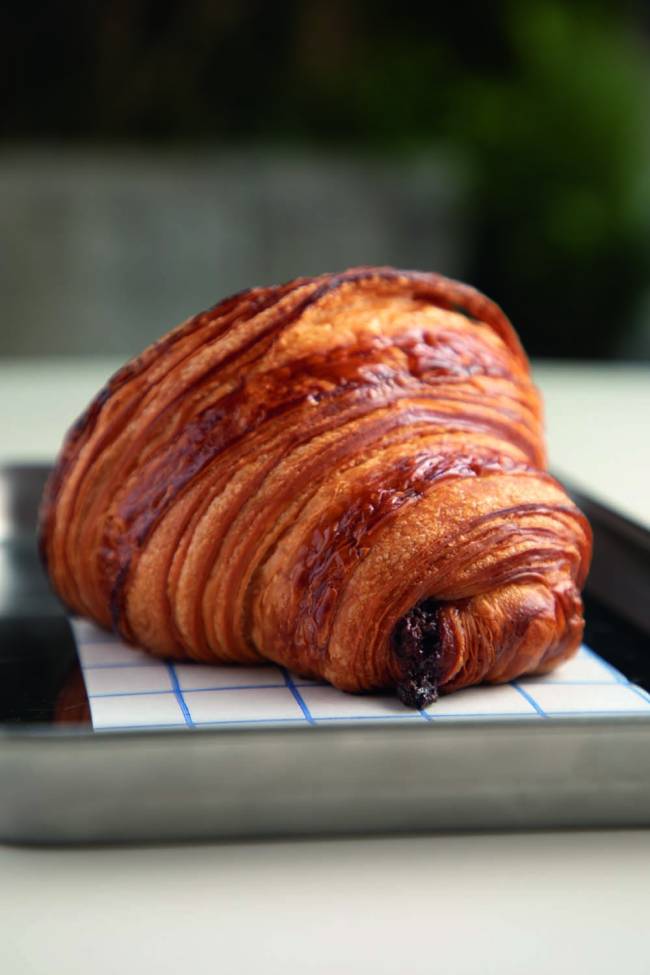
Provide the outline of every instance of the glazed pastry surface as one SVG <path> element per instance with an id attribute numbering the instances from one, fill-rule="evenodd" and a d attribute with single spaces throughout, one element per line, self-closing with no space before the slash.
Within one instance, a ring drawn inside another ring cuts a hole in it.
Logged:
<path id="1" fill-rule="evenodd" d="M 581 593 L 591 554 L 589 524 L 546 470 L 540 402 L 517 334 L 498 307 L 472 288 L 433 274 L 360 267 L 349 271 L 243 292 L 188 320 L 118 371 L 68 434 L 43 498 L 40 547 L 53 585 L 69 608 L 160 656 L 237 664 L 271 661 L 352 692 L 393 687 L 409 706 L 423 707 L 444 691 L 549 670 L 578 649 L 583 629 Z"/>

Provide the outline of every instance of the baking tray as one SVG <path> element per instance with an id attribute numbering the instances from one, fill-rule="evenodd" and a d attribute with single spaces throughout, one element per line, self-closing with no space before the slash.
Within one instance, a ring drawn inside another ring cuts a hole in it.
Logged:
<path id="1" fill-rule="evenodd" d="M 650 718 L 642 715 L 534 722 L 514 719 L 484 723 L 469 720 L 435 725 L 230 728 L 97 734 L 92 731 L 71 628 L 50 590 L 37 557 L 34 533 L 37 508 L 47 467 L 0 467 L 0 840 L 27 843 L 61 843 L 184 840 L 218 837 L 410 830 L 648 825 L 650 821 Z M 595 528 L 595 557 L 586 594 L 588 644 L 635 683 L 650 689 L 650 533 L 586 497 L 575 497 Z"/>

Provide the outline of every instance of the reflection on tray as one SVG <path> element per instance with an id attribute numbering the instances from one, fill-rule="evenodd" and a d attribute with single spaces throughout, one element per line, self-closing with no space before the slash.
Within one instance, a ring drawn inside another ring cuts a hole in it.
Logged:
<path id="1" fill-rule="evenodd" d="M 54 714 L 54 723 L 90 724 L 90 708 L 83 675 L 81 668 L 77 664 L 69 675 L 61 690 L 56 702 Z"/>

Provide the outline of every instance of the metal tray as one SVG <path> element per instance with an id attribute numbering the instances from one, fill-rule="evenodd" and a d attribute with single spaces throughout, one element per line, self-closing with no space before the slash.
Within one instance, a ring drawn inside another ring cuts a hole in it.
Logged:
<path id="1" fill-rule="evenodd" d="M 0 840 L 31 843 L 143 841 L 364 831 L 646 825 L 650 824 L 650 718 L 641 716 L 536 722 L 514 719 L 485 724 L 465 720 L 449 726 L 337 727 L 197 730 L 95 734 L 87 720 L 82 686 L 75 685 L 76 649 L 61 607 L 50 592 L 36 555 L 34 532 L 37 505 L 47 471 L 44 467 L 0 468 L 0 710 Z M 595 558 L 587 593 L 587 643 L 635 682 L 650 688 L 650 534 L 587 498 L 576 497 L 595 530 Z M 66 707 L 67 721 L 58 720 L 61 692 L 73 684 L 79 707 Z"/>

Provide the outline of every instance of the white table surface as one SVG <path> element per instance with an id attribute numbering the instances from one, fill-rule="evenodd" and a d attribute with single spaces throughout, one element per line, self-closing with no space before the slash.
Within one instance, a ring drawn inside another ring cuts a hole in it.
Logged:
<path id="1" fill-rule="evenodd" d="M 0 972 L 15 975 L 166 972 L 309 973 L 475 973 L 600 972 L 650 973 L 647 920 L 650 909 L 650 830 L 450 835 L 214 844 L 121 849 L 48 850 L 0 847 Z M 536 370 L 546 396 L 551 459 L 558 471 L 638 520 L 650 524 L 650 435 L 650 370 L 627 367 L 557 366 L 546 364 Z M 47 459 L 53 455 L 62 432 L 115 365 L 114 361 L 0 362 L 0 462 Z"/>

